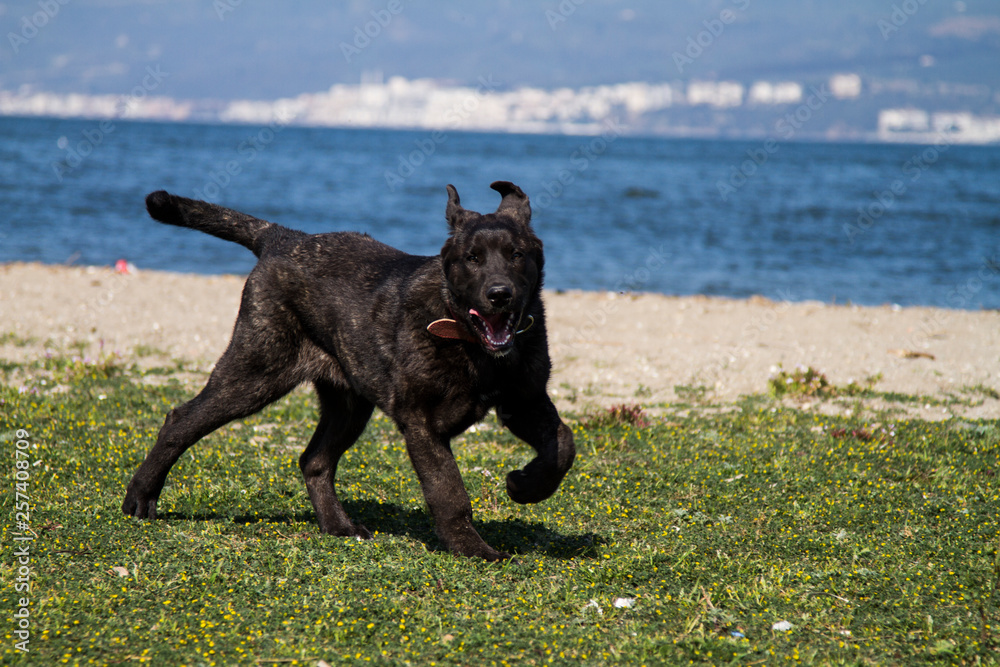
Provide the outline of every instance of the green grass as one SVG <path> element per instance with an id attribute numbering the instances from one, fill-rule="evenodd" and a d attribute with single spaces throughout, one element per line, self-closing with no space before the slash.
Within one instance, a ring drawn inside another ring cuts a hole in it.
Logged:
<path id="1" fill-rule="evenodd" d="M 882 378 L 882 373 L 867 376 L 861 385 L 854 381 L 842 386 L 837 386 L 829 382 L 825 374 L 811 367 L 798 366 L 792 371 L 785 371 L 779 363 L 778 369 L 768 381 L 768 393 L 772 398 L 795 397 L 802 399 L 811 398 L 824 398 L 854 396 L 873 398 L 880 394 L 872 389 Z"/>
<path id="2" fill-rule="evenodd" d="M 10 344 L 19 347 L 25 347 L 35 342 L 35 339 L 30 337 L 26 338 L 20 336 L 13 332 L 0 333 L 0 345 L 5 345 Z"/>
<path id="3" fill-rule="evenodd" d="M 167 410 L 190 395 L 181 383 L 143 383 L 139 373 L 105 360 L 48 362 L 48 382 L 0 387 L 0 446 L 4 449 L 2 601 L 2 664 L 364 664 L 464 665 L 623 664 L 997 664 L 1000 660 L 1000 478 L 1000 423 L 988 421 L 923 422 L 832 418 L 786 408 L 763 396 L 752 397 L 727 414 L 650 417 L 625 407 L 603 419 L 568 416 L 579 447 L 576 465 L 555 497 L 537 506 L 516 506 L 503 492 L 503 474 L 528 460 L 529 449 L 493 424 L 454 441 L 481 534 L 493 546 L 517 555 L 502 566 L 451 556 L 439 546 L 399 435 L 385 417 L 377 417 L 340 466 L 339 491 L 351 515 L 378 534 L 371 543 L 319 535 L 296 461 L 316 421 L 312 398 L 301 390 L 248 421 L 219 430 L 189 451 L 172 471 L 160 503 L 162 520 L 141 523 L 122 516 L 119 507 L 129 478 L 151 444 Z M 16 652 L 13 613 L 18 606 L 15 507 L 17 429 L 29 431 L 31 526 L 30 654 Z"/>

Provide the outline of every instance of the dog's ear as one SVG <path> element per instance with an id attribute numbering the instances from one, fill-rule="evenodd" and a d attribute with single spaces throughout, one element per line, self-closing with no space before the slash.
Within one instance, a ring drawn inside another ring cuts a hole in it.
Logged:
<path id="1" fill-rule="evenodd" d="M 531 219 L 531 209 L 529 200 L 526 194 L 516 185 L 507 181 L 496 181 L 489 186 L 502 195 L 502 200 L 497 210 L 497 213 L 503 213 L 508 215 L 525 224 L 529 224 Z"/>
<path id="2" fill-rule="evenodd" d="M 446 208 L 446 218 L 452 231 L 456 231 L 470 219 L 480 214 L 464 209 L 461 205 L 459 196 L 454 186 L 450 184 L 446 186 L 449 198 Z"/>

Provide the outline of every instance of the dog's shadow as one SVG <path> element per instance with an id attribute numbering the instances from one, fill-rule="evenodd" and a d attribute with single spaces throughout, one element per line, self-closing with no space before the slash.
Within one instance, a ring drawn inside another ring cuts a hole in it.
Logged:
<path id="1" fill-rule="evenodd" d="M 529 522 L 514 518 L 502 520 L 474 521 L 475 528 L 486 543 L 495 548 L 516 555 L 536 554 L 561 559 L 581 558 L 592 559 L 599 557 L 600 547 L 606 543 L 606 539 L 593 533 L 577 534 L 563 534 L 540 522 Z M 383 533 L 406 537 L 422 542 L 435 551 L 447 551 L 437 538 L 429 515 L 423 507 L 408 509 L 398 505 L 385 504 L 369 501 L 344 502 L 346 511 L 358 521 L 370 529 Z"/>
<path id="2" fill-rule="evenodd" d="M 516 555 L 536 554 L 559 559 L 594 559 L 599 557 L 601 546 L 608 542 L 605 538 L 593 533 L 563 534 L 539 522 L 527 522 L 520 519 L 473 522 L 482 538 L 494 548 Z M 344 501 L 345 509 L 355 522 L 363 525 L 373 532 L 405 537 L 424 543 L 433 551 L 447 552 L 435 534 L 429 514 L 422 508 L 405 508 L 399 505 L 369 501 Z M 180 512 L 160 513 L 161 519 L 185 521 L 230 521 L 237 524 L 273 524 L 316 523 L 316 514 L 311 511 L 266 515 L 233 515 L 216 512 Z"/>

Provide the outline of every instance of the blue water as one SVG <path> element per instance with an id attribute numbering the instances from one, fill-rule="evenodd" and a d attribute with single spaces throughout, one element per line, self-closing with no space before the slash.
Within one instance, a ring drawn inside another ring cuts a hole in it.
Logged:
<path id="1" fill-rule="evenodd" d="M 633 138 L 609 132 L 599 138 L 205 125 L 0 118 L 0 260 L 107 265 L 122 257 L 141 268 L 203 273 L 248 273 L 254 261 L 244 248 L 201 234 L 154 223 L 144 213 L 143 197 L 155 188 L 203 198 L 306 231 L 360 230 L 411 253 L 436 254 L 445 238 L 445 183 L 455 184 L 467 209 L 493 211 L 500 199 L 487 185 L 499 179 L 517 182 L 533 200 L 535 228 L 547 246 L 546 285 L 555 289 L 626 289 L 674 294 L 701 294 L 867 304 L 930 305 L 971 309 L 1000 307 L 1000 147 L 817 144 Z"/>

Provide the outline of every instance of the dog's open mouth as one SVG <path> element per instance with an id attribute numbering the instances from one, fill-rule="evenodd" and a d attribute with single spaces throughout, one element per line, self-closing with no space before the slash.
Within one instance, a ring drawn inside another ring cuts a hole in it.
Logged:
<path id="1" fill-rule="evenodd" d="M 513 343 L 517 321 L 515 313 L 509 312 L 503 312 L 491 315 L 483 315 L 475 309 L 469 309 L 470 319 L 477 333 L 488 350 L 495 353 L 506 351 Z"/>

